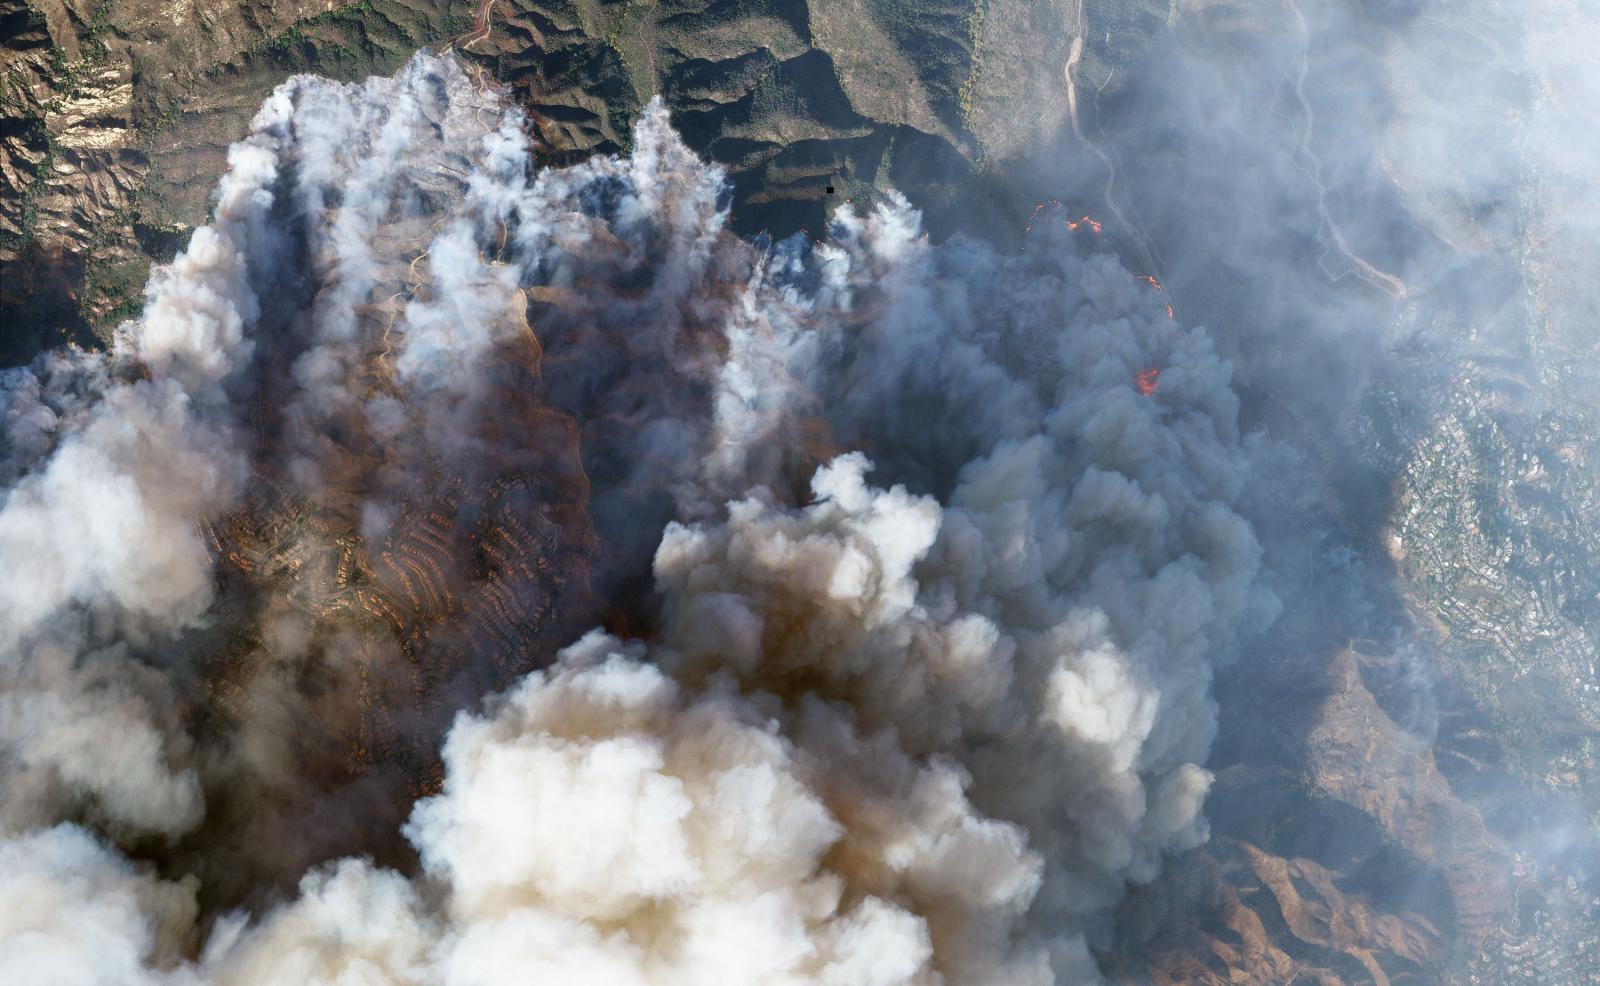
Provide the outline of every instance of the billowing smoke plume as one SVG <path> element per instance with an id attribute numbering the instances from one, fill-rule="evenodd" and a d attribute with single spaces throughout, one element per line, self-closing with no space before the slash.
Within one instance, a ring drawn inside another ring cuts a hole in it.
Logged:
<path id="1" fill-rule="evenodd" d="M 147 314 L 137 329 L 120 333 L 109 356 L 50 355 L 34 370 L 10 371 L 3 384 L 9 486 L 0 514 L 0 557 L 7 559 L 0 587 L 0 706 L 0 778 L 6 791 L 0 814 L 7 830 L 41 823 L 67 812 L 87 812 L 118 828 L 173 834 L 195 825 L 203 810 L 199 785 L 187 762 L 187 739 L 168 713 L 173 698 L 160 672 L 128 658 L 129 647 L 159 642 L 201 615 L 212 600 L 211 566 L 195 521 L 227 507 L 241 490 L 246 474 L 225 383 L 250 357 L 249 331 L 260 311 L 251 283 L 251 256 L 263 249 L 264 185 L 275 179 L 275 157 L 254 140 L 230 151 L 231 173 L 220 183 L 216 223 L 197 231 L 186 253 L 153 277 L 147 292 Z"/>
<path id="2" fill-rule="evenodd" d="M 58 825 L 0 839 L 0 938 L 7 946 L 0 954 L 0 973 L 7 981 L 54 986 L 73 984 L 123 984 L 149 986 L 198 982 L 197 977 L 179 967 L 197 914 L 193 880 L 170 883 L 154 878 L 76 826 Z"/>
<path id="3" fill-rule="evenodd" d="M 4 606 L 4 853 L 0 895 L 51 902 L 7 910 L 19 981 L 281 982 L 1046 983 L 1096 976 L 1090 949 L 1125 887 L 1206 838 L 1211 669 L 1274 615 L 1254 536 L 1234 508 L 1249 480 L 1228 363 L 1087 233 L 1048 215 L 1016 257 L 965 240 L 930 246 L 904 200 L 839 215 L 827 243 L 759 250 L 726 233 L 721 174 L 686 151 L 657 103 L 640 118 L 631 157 L 538 170 L 519 116 L 450 61 L 421 54 L 395 78 L 348 86 L 300 76 L 275 92 L 231 156 L 214 221 L 152 282 L 146 311 L 105 358 L 58 356 L 6 378 L 8 492 L 0 519 Z"/>

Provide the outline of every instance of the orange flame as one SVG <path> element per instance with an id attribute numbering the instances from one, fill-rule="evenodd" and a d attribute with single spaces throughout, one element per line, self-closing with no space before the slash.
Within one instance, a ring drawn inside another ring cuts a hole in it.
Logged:
<path id="1" fill-rule="evenodd" d="M 1136 373 L 1136 386 L 1143 396 L 1151 396 L 1157 388 L 1160 374 L 1159 368 L 1150 368 Z"/>
<path id="2" fill-rule="evenodd" d="M 1061 204 L 1059 200 L 1052 198 L 1050 200 L 1036 204 L 1025 225 L 1025 233 L 1030 233 L 1039 215 L 1048 208 L 1053 211 L 1061 209 Z"/>
<path id="3" fill-rule="evenodd" d="M 1052 215 L 1056 214 L 1062 211 L 1064 207 L 1059 199 L 1052 198 L 1046 201 L 1036 204 L 1025 225 L 1025 233 L 1031 232 L 1041 215 L 1047 212 Z M 1085 215 L 1076 220 L 1065 219 L 1065 228 L 1071 231 L 1077 231 L 1081 229 L 1087 229 L 1096 234 L 1101 234 L 1103 227 L 1101 223 L 1089 216 Z"/>
<path id="4" fill-rule="evenodd" d="M 1135 278 L 1148 284 L 1159 292 L 1165 293 L 1164 285 L 1152 274 L 1135 274 Z M 1165 305 L 1166 314 L 1170 319 L 1175 319 L 1175 313 L 1173 307 L 1169 300 Z"/>

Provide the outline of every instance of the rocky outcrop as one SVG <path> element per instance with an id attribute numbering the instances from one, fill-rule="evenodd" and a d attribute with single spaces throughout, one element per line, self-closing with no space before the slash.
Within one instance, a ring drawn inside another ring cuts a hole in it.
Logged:
<path id="1" fill-rule="evenodd" d="M 1496 937 L 1512 903 L 1509 861 L 1475 809 L 1455 795 L 1434 766 L 1429 747 L 1400 728 L 1382 709 L 1362 678 L 1359 655 L 1346 649 L 1328 662 L 1322 696 L 1305 710 L 1306 740 L 1295 766 L 1243 762 L 1221 770 L 1210 800 L 1215 835 L 1209 844 L 1179 860 L 1153 885 L 1134 888 L 1118 915 L 1118 939 L 1106 962 L 1122 983 L 1208 983 L 1422 984 L 1444 981 Z"/>
<path id="2" fill-rule="evenodd" d="M 1340 889 L 1338 875 L 1308 859 L 1285 859 L 1240 841 L 1223 838 L 1187 858 L 1152 891 L 1135 900 L 1165 899 L 1167 926 L 1141 964 L 1129 962 L 1120 981 L 1162 984 L 1307 983 L 1319 984 L 1370 983 L 1381 985 L 1425 981 L 1441 948 L 1441 933 L 1421 914 L 1386 914 L 1362 894 Z"/>
<path id="3" fill-rule="evenodd" d="M 1457 798 L 1435 766 L 1430 748 L 1404 732 L 1385 714 L 1362 681 L 1354 652 L 1345 651 L 1329 667 L 1332 687 L 1309 739 L 1311 783 L 1331 797 L 1351 805 L 1378 823 L 1384 833 L 1417 859 L 1441 872 L 1453 899 L 1459 947 L 1470 952 L 1490 935 L 1507 911 L 1510 898 L 1510 861 L 1488 832 L 1477 811 Z"/>

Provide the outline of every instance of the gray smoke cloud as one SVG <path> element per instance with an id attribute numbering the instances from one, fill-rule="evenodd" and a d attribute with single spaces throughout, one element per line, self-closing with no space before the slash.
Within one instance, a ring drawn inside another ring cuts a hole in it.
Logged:
<path id="1" fill-rule="evenodd" d="M 1473 842 L 1478 813 L 1489 826 L 1489 865 L 1438 864 L 1457 888 L 1433 911 L 1459 923 L 1416 975 L 1494 980 L 1505 973 L 1499 943 L 1520 938 L 1563 958 L 1543 976 L 1588 975 L 1577 924 L 1515 922 L 1514 855 L 1538 860 L 1574 898 L 1592 901 L 1600 843 L 1570 836 L 1594 821 L 1593 774 L 1556 793 L 1544 778 L 1561 731 L 1591 732 L 1596 718 L 1586 656 L 1594 653 L 1592 594 L 1590 496 L 1574 491 L 1593 484 L 1592 430 L 1600 356 L 1592 329 L 1600 265 L 1591 236 L 1600 152 L 1590 120 L 1600 77 L 1577 53 L 1593 48 L 1600 25 L 1589 5 L 1557 1 L 1354 3 L 1285 1 L 1188 5 L 1132 64 L 1081 64 L 1076 73 L 1083 134 L 1054 148 L 1031 181 L 1097 215 L 1117 210 L 1134 230 L 1107 223 L 1123 254 L 1162 280 L 1180 317 L 1215 327 L 1218 350 L 1233 363 L 1244 431 L 1267 438 L 1241 507 L 1263 546 L 1264 576 L 1286 605 L 1278 624 L 1218 686 L 1242 714 L 1222 717 L 1218 775 L 1308 771 L 1307 733 L 1335 656 L 1349 647 L 1360 655 L 1362 682 L 1443 773 L 1465 820 L 1439 836 L 1401 840 L 1407 854 Z M 1331 830 L 1280 837 L 1274 852 L 1358 872 L 1349 838 Z M 1405 877 L 1384 888 L 1354 879 L 1351 884 L 1401 909 L 1428 896 L 1427 877 Z M 1255 842 L 1268 831 L 1247 820 L 1262 800 L 1254 787 L 1239 796 L 1222 831 Z M 1510 699 L 1510 681 L 1531 674 L 1554 703 L 1534 712 Z M 1124 27 L 1090 4 L 1086 37 Z M 1086 175 L 1061 188 L 1058 159 L 1079 162 Z M 1538 584 L 1585 585 L 1553 603 Z M 1474 643 L 1498 627 L 1507 635 L 1490 647 Z"/>

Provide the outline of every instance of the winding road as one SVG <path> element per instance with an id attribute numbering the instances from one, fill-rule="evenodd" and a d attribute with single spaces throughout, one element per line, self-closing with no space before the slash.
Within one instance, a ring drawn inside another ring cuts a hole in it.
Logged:
<path id="1" fill-rule="evenodd" d="M 445 47 L 447 51 L 456 48 L 464 49 L 478 42 L 485 40 L 491 33 L 490 24 L 490 19 L 493 6 L 496 0 L 484 0 L 475 13 L 472 29 L 454 39 Z"/>

